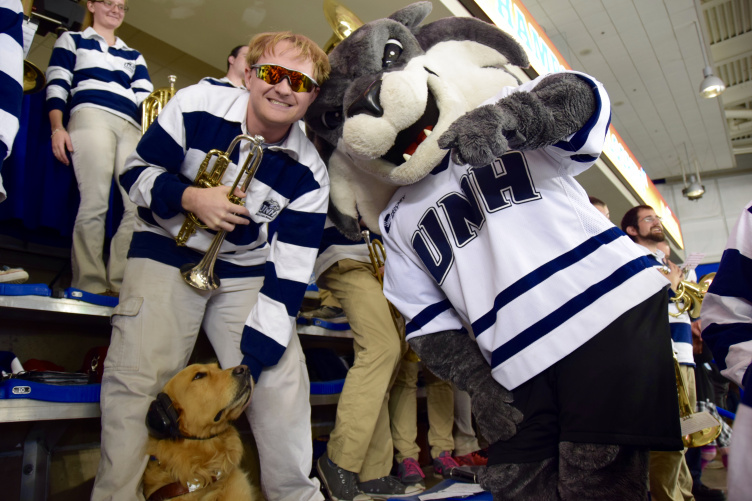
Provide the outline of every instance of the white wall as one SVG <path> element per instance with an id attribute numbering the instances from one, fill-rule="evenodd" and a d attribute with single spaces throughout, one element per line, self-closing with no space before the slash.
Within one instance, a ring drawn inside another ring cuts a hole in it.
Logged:
<path id="1" fill-rule="evenodd" d="M 678 218 L 682 229 L 686 253 L 701 252 L 706 254 L 703 263 L 715 263 L 719 261 L 726 244 L 729 233 L 745 206 L 752 200 L 752 174 L 729 176 L 712 179 L 703 180 L 706 191 L 701 199 L 694 201 L 690 201 L 682 195 L 681 191 L 684 187 L 682 183 L 660 184 L 656 186 Z"/>

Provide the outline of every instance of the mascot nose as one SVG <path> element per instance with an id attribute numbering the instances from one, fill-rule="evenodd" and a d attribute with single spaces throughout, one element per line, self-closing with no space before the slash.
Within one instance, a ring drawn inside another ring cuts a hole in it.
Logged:
<path id="1" fill-rule="evenodd" d="M 381 79 L 379 78 L 370 84 L 361 97 L 351 104 L 347 110 L 347 117 L 350 118 L 358 114 L 364 113 L 375 117 L 379 117 L 383 116 L 384 111 L 380 104 L 379 96 L 381 85 Z"/>

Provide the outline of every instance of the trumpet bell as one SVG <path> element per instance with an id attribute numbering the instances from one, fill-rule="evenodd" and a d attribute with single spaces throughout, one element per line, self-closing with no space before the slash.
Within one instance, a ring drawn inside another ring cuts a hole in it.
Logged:
<path id="1" fill-rule="evenodd" d="M 43 89 L 46 84 L 46 79 L 44 73 L 35 65 L 28 60 L 24 60 L 23 77 L 23 94 L 33 94 Z"/>
<path id="2" fill-rule="evenodd" d="M 708 444 L 715 440 L 720 434 L 722 425 L 713 415 L 708 412 L 705 411 L 701 412 L 697 412 L 682 418 L 681 423 L 681 432 L 684 445 L 689 448 L 703 446 Z"/>
<path id="3" fill-rule="evenodd" d="M 213 271 L 213 262 L 211 267 L 200 266 L 195 263 L 191 263 L 182 266 L 180 270 L 181 275 L 188 284 L 197 289 L 206 291 L 215 290 L 222 284 L 219 278 Z"/>

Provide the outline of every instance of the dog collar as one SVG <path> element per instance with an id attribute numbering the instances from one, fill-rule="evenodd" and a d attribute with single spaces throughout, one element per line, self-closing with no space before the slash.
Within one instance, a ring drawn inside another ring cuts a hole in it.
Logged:
<path id="1" fill-rule="evenodd" d="M 211 484 L 202 485 L 198 479 L 194 479 L 194 481 L 192 482 L 181 483 L 177 481 L 162 487 L 156 491 L 149 497 L 148 501 L 164 501 L 193 492 L 206 487 Z M 211 477 L 211 483 L 213 483 L 220 479 L 222 472 L 217 470 L 216 474 Z M 158 460 L 153 456 L 151 456 L 151 460 Z"/>

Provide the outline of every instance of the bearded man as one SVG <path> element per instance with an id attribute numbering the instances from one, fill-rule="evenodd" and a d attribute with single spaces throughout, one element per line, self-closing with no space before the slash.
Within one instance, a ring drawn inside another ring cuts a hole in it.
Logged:
<path id="1" fill-rule="evenodd" d="M 660 248 L 666 239 L 661 220 L 652 207 L 647 205 L 639 205 L 627 211 L 621 222 L 621 228 L 635 243 L 643 247 L 647 255 L 653 258 L 656 266 L 668 271 L 667 276 L 672 281 L 668 296 L 673 296 L 677 286 L 683 278 L 683 273 Z M 649 466 L 650 492 L 652 500 L 671 501 L 681 501 L 685 499 L 692 499 L 692 478 L 684 456 L 684 451 L 651 451 Z M 692 345 L 691 322 L 686 311 L 677 317 L 677 304 L 670 300 L 669 305 L 669 323 L 671 331 L 672 344 L 686 382 L 691 407 L 696 405 L 696 389 Z"/>

